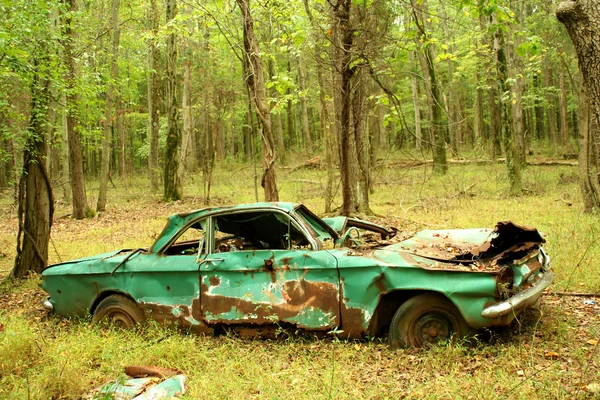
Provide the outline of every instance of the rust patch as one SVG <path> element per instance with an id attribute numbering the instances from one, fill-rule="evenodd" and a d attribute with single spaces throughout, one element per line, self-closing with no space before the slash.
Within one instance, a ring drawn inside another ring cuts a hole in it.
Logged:
<path id="1" fill-rule="evenodd" d="M 213 328 L 208 326 L 200 319 L 193 317 L 189 307 L 185 305 L 179 305 L 171 306 L 154 303 L 140 303 L 140 305 L 151 318 L 164 325 L 177 327 L 187 332 L 192 332 L 200 334 L 213 333 Z M 192 323 L 191 318 L 196 320 L 197 324 Z"/>
<path id="2" fill-rule="evenodd" d="M 344 300 L 340 304 L 341 329 L 343 332 L 343 336 L 350 339 L 359 339 L 363 337 L 365 333 L 365 328 L 363 327 L 364 321 L 364 311 L 359 308 L 348 307 L 347 304 L 348 299 L 344 298 L 343 287 L 344 286 L 340 285 L 340 298 Z"/>
<path id="3" fill-rule="evenodd" d="M 211 276 L 209 279 L 209 282 L 211 286 L 219 286 L 221 282 L 219 277 L 215 276 Z"/>
<path id="4" fill-rule="evenodd" d="M 290 271 L 291 269 L 290 265 L 291 257 L 285 257 L 280 259 L 283 264 L 283 270 L 286 271 Z"/>
<path id="5" fill-rule="evenodd" d="M 276 316 L 279 321 L 296 317 L 304 308 L 311 307 L 320 309 L 326 313 L 330 313 L 334 315 L 336 323 L 339 323 L 339 314 L 337 290 L 336 285 L 325 282 L 312 282 L 301 279 L 284 282 L 280 289 L 285 302 L 280 304 L 264 303 L 257 303 L 239 298 L 233 298 L 220 295 L 208 295 L 206 285 L 202 285 L 202 300 L 203 310 L 217 316 L 229 312 L 234 308 L 242 314 L 253 316 L 238 322 L 253 325 L 271 325 L 276 324 L 272 317 Z M 217 319 L 206 322 L 210 325 L 224 323 L 229 324 L 236 321 Z M 309 329 L 317 329 L 329 330 L 331 326 L 311 327 Z M 298 322 L 297 328 L 309 328 Z"/>
<path id="6" fill-rule="evenodd" d="M 387 290 L 385 283 L 385 275 L 382 271 L 373 281 L 375 285 L 380 292 L 386 292 Z"/>

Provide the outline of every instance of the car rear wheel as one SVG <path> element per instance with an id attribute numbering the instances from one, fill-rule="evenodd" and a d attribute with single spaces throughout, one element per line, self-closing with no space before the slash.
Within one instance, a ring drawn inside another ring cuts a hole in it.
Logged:
<path id="1" fill-rule="evenodd" d="M 411 298 L 404 302 L 398 309 L 392 319 L 389 332 L 389 339 L 391 348 L 410 347 L 421 347 L 436 344 L 440 342 L 463 337 L 468 333 L 469 329 L 464 319 L 456 307 L 444 296 L 434 293 L 425 293 Z"/>
<path id="2" fill-rule="evenodd" d="M 146 317 L 143 311 L 137 305 L 134 301 L 129 298 L 122 295 L 110 295 L 101 301 L 94 312 L 92 320 L 96 323 L 108 323 L 124 329 L 129 329 L 145 321 Z"/>

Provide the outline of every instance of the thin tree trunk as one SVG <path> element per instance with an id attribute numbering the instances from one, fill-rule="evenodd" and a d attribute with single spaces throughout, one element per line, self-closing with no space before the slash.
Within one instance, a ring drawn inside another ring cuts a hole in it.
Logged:
<path id="1" fill-rule="evenodd" d="M 368 143 L 365 143 L 365 93 L 364 95 L 365 87 L 363 71 L 356 73 L 355 85 L 352 108 L 352 117 L 354 136 L 354 140 L 356 148 L 356 153 L 358 172 L 358 191 L 357 189 L 358 198 L 357 202 L 359 211 L 364 214 L 372 214 L 369 203 L 370 174 L 369 173 Z"/>
<path id="2" fill-rule="evenodd" d="M 181 184 L 178 173 L 180 162 L 181 138 L 179 108 L 179 100 L 177 70 L 177 49 L 176 34 L 173 32 L 167 36 L 166 51 L 166 92 L 168 123 L 164 165 L 164 189 L 163 198 L 165 202 L 180 200 L 183 196 Z M 177 15 L 177 0 L 167 0 L 166 5 L 166 20 L 169 24 Z"/>
<path id="3" fill-rule="evenodd" d="M 428 75 L 430 93 L 429 93 L 432 112 L 432 123 L 434 172 L 438 174 L 446 174 L 448 167 L 446 152 L 445 130 L 447 126 L 444 121 L 443 116 L 444 112 L 443 107 L 443 101 L 440 92 L 439 83 L 434 61 L 433 44 L 429 44 L 423 47 L 423 59 L 425 64 L 424 73 Z M 411 0 L 413 12 L 414 20 L 417 26 L 418 35 L 421 39 L 421 43 L 425 42 L 428 36 L 422 9 L 425 5 L 418 4 L 415 0 Z"/>
<path id="4" fill-rule="evenodd" d="M 291 87 L 290 89 L 289 85 L 286 91 L 287 101 L 287 108 L 286 106 L 287 114 L 287 127 L 288 147 L 293 147 L 296 143 L 296 138 L 294 122 L 294 110 L 291 92 Z M 288 76 L 291 76 L 291 63 L 288 59 L 287 68 Z"/>
<path id="5" fill-rule="evenodd" d="M 325 80 L 323 74 L 323 65 L 325 62 L 323 58 L 322 50 L 319 46 L 316 50 L 317 58 L 316 72 L 319 89 L 319 101 L 320 123 L 321 132 L 324 138 L 325 144 L 325 153 L 327 173 L 327 182 L 325 190 L 325 213 L 330 213 L 333 199 L 333 184 L 335 172 L 334 167 L 335 163 L 334 160 L 336 153 L 335 133 L 332 131 L 329 108 L 329 103 L 327 101 Z M 303 0 L 305 11 L 311 23 L 312 28 L 311 32 L 314 42 L 319 43 L 317 33 L 319 28 L 316 24 L 309 6 L 308 0 Z"/>
<path id="6" fill-rule="evenodd" d="M 477 142 L 485 137 L 484 130 L 484 118 L 483 95 L 483 90 L 481 87 L 480 76 L 476 71 L 475 76 L 475 86 L 474 113 L 473 142 Z"/>
<path id="7" fill-rule="evenodd" d="M 579 126 L 579 156 L 578 160 L 580 188 L 583 200 L 584 210 L 587 214 L 592 211 L 594 207 L 600 204 L 600 195 L 598 192 L 598 187 L 597 180 L 592 179 L 593 173 L 591 163 L 593 156 L 591 153 L 592 149 L 592 142 L 589 140 L 590 136 L 590 122 L 591 122 L 589 110 L 589 100 L 585 89 L 582 87 L 579 98 L 579 109 L 578 114 L 580 123 Z"/>
<path id="8" fill-rule="evenodd" d="M 410 64 L 412 69 L 411 78 L 411 92 L 414 111 L 415 129 L 415 147 L 418 152 L 422 152 L 422 146 L 423 140 L 421 120 L 420 100 L 420 96 L 419 83 L 417 79 L 417 72 L 418 70 L 416 62 L 416 57 L 414 56 L 414 52 L 410 51 L 408 52 L 409 58 L 409 66 Z"/>
<path id="9" fill-rule="evenodd" d="M 567 98 L 567 87 L 565 78 L 564 73 L 561 72 L 559 75 L 559 86 L 560 90 L 559 103 L 559 117 L 559 141 L 563 148 L 563 150 L 568 143 L 569 134 L 568 131 L 568 121 Z"/>
<path id="10" fill-rule="evenodd" d="M 192 147 L 193 129 L 192 110 L 191 95 L 192 85 L 191 64 L 188 60 L 184 65 L 183 91 L 182 98 L 182 110 L 183 134 L 181 152 L 181 162 L 179 168 L 179 178 L 182 185 L 184 181 L 184 171 L 193 172 L 192 157 Z"/>
<path id="11" fill-rule="evenodd" d="M 556 95 L 550 92 L 548 102 L 550 103 L 546 109 L 549 129 L 549 138 L 552 144 L 556 146 L 558 141 L 557 128 Z M 545 84 L 547 88 L 551 88 L 554 84 L 553 71 L 550 67 L 544 70 L 545 78 Z"/>
<path id="12" fill-rule="evenodd" d="M 515 144 L 515 138 L 513 120 L 510 105 L 510 100 L 507 99 L 502 102 L 502 113 L 503 117 L 502 124 L 502 140 L 504 148 L 509 184 L 510 186 L 509 191 L 511 195 L 520 195 L 522 190 L 521 169 L 518 161 L 517 150 Z M 511 89 L 508 83 L 508 68 L 503 33 L 499 30 L 497 30 L 494 37 L 494 48 L 496 56 L 496 62 L 498 74 L 497 77 L 502 93 L 509 93 Z"/>
<path id="13" fill-rule="evenodd" d="M 111 21 L 111 25 L 113 33 L 110 67 L 110 80 L 107 86 L 106 96 L 103 145 L 102 146 L 102 154 L 100 178 L 100 185 L 97 206 L 97 211 L 105 211 L 106 206 L 109 171 L 111 155 L 111 143 L 113 123 L 113 115 L 115 104 L 115 82 L 118 77 L 118 53 L 120 34 L 119 16 L 120 0 L 112 0 Z"/>
<path id="14" fill-rule="evenodd" d="M 276 183 L 275 164 L 276 158 L 270 111 L 267 99 L 263 68 L 258 41 L 254 32 L 254 23 L 250 11 L 249 4 L 249 0 L 236 0 L 242 13 L 242 21 L 243 25 L 245 57 L 247 56 L 249 68 L 246 82 L 249 88 L 261 125 L 261 136 L 263 167 L 263 175 L 261 181 L 261 185 L 264 189 L 265 201 L 275 202 L 279 200 L 278 192 Z"/>
<path id="15" fill-rule="evenodd" d="M 150 0 L 149 23 L 150 27 L 150 31 L 152 35 L 148 42 L 148 65 L 149 71 L 147 79 L 148 89 L 148 103 L 149 123 L 148 128 L 149 146 L 148 163 L 150 186 L 152 192 L 157 192 L 159 188 L 158 158 L 159 156 L 158 141 L 160 125 L 159 88 L 159 82 L 160 54 L 157 47 L 158 23 L 159 17 L 157 7 L 156 0 Z"/>
<path id="16" fill-rule="evenodd" d="M 63 161 L 61 164 L 61 178 L 63 190 L 64 201 L 67 203 L 72 201 L 71 185 L 70 178 L 69 143 L 68 116 L 67 98 L 66 93 L 63 95 L 62 120 L 61 136 L 62 148 L 62 152 L 61 156 Z"/>
<path id="17" fill-rule="evenodd" d="M 306 151 L 310 154 L 312 153 L 313 149 L 310 133 L 309 121 L 308 114 L 308 105 L 306 81 L 305 72 L 300 58 L 298 57 L 297 61 L 300 93 L 301 112 L 302 126 L 302 134 L 305 147 Z"/>
<path id="18" fill-rule="evenodd" d="M 78 118 L 77 114 L 78 102 L 78 96 L 75 88 L 77 77 L 77 70 L 73 53 L 73 47 L 76 37 L 76 32 L 72 29 L 73 19 L 73 13 L 78 12 L 78 7 L 77 0 L 66 0 L 69 10 L 64 22 L 65 30 L 64 51 L 65 60 L 67 67 L 67 74 L 66 78 L 67 86 L 67 93 L 66 97 L 67 111 L 66 116 L 69 158 L 64 161 L 69 163 L 69 173 L 72 192 L 72 217 L 76 219 L 82 219 L 91 214 L 87 201 L 83 168 L 83 163 L 81 137 L 79 132 L 77 132 Z"/>
<path id="19" fill-rule="evenodd" d="M 354 205 L 354 192 L 351 162 L 350 118 L 351 104 L 351 79 L 354 71 L 350 68 L 350 62 L 352 58 L 353 34 L 350 24 L 350 17 L 351 1 L 339 0 L 333 3 L 332 25 L 331 29 L 332 35 L 332 54 L 333 72 L 335 129 L 337 133 L 339 150 L 340 170 L 342 185 L 342 214 L 349 216 L 355 212 Z"/>

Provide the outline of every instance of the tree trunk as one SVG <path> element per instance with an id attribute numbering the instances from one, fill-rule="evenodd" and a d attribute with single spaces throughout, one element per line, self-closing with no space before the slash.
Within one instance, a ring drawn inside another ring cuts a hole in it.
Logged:
<path id="1" fill-rule="evenodd" d="M 550 92 L 548 102 L 550 103 L 546 109 L 549 129 L 549 138 L 552 144 L 556 146 L 558 141 L 557 128 L 556 98 L 556 94 Z M 554 85 L 553 74 L 553 70 L 550 68 L 544 71 L 545 77 L 545 82 L 546 88 L 550 88 Z"/>
<path id="2" fill-rule="evenodd" d="M 432 124 L 434 172 L 438 174 L 446 174 L 448 167 L 446 153 L 446 143 L 445 139 L 446 125 L 443 118 L 444 113 L 443 106 L 443 100 L 440 91 L 439 82 L 434 61 L 433 44 L 431 43 L 426 45 L 422 48 L 424 64 L 425 64 L 424 73 L 427 75 L 429 83 L 429 92 L 432 115 Z M 413 11 L 414 22 L 417 26 L 418 35 L 421 39 L 421 43 L 425 43 L 428 39 L 428 35 L 423 14 L 426 10 L 422 10 L 423 5 L 414 0 L 410 0 Z"/>
<path id="3" fill-rule="evenodd" d="M 325 213 L 330 213 L 333 199 L 333 185 L 335 170 L 334 172 L 336 149 L 335 136 L 331 126 L 330 113 L 330 102 L 327 101 L 326 91 L 325 80 L 323 74 L 323 64 L 325 63 L 322 48 L 318 47 L 315 51 L 317 55 L 317 61 L 316 70 L 317 80 L 319 87 L 319 102 L 320 124 L 320 130 L 325 142 L 325 159 L 327 171 L 327 181 L 325 191 L 325 205 L 324 207 Z M 311 33 L 315 43 L 319 43 L 318 37 L 319 27 L 315 22 L 307 0 L 303 0 L 305 11 L 311 23 Z"/>
<path id="4" fill-rule="evenodd" d="M 337 133 L 339 149 L 340 169 L 342 184 L 342 214 L 348 216 L 354 214 L 354 192 L 351 162 L 350 121 L 351 101 L 351 79 L 354 71 L 350 68 L 350 62 L 352 58 L 353 34 L 350 24 L 350 11 L 352 2 L 347 0 L 338 0 L 332 4 L 333 8 L 331 33 L 332 39 L 333 82 L 334 86 L 335 129 Z"/>
<path id="5" fill-rule="evenodd" d="M 569 136 L 568 118 L 567 101 L 567 86 L 564 72 L 559 73 L 559 86 L 560 90 L 559 105 L 559 141 L 562 147 L 566 153 L 568 153 L 567 149 Z"/>
<path id="6" fill-rule="evenodd" d="M 298 68 L 298 72 L 300 95 L 301 110 L 302 128 L 302 135 L 304 143 L 305 148 L 308 154 L 312 154 L 313 149 L 310 132 L 308 113 L 308 90 L 306 84 L 305 70 L 302 65 L 300 58 L 297 59 Z"/>
<path id="7" fill-rule="evenodd" d="M 166 51 L 166 92 L 168 123 L 164 165 L 164 189 L 163 198 L 165 202 L 180 200 L 183 196 L 181 184 L 178 172 L 180 160 L 181 140 L 181 132 L 179 124 L 180 120 L 179 111 L 179 100 L 177 70 L 177 51 L 176 34 L 173 32 L 167 36 Z M 167 0 L 166 5 L 166 20 L 169 24 L 177 15 L 177 0 Z"/>
<path id="8" fill-rule="evenodd" d="M 506 164 L 510 188 L 508 189 L 511 195 L 520 195 L 522 190 L 521 169 L 518 160 L 512 114 L 510 106 L 510 99 L 504 99 L 502 102 L 502 140 L 506 160 Z M 502 93 L 510 93 L 511 89 L 508 83 L 508 69 L 503 32 L 499 28 L 494 35 L 494 50 L 496 57 L 497 76 L 498 84 Z"/>
<path id="9" fill-rule="evenodd" d="M 352 111 L 352 119 L 354 135 L 354 140 L 356 148 L 356 155 L 358 171 L 358 191 L 357 189 L 358 198 L 357 202 L 359 211 L 364 214 L 373 214 L 370 208 L 369 201 L 370 176 L 369 171 L 369 157 L 368 140 L 364 141 L 365 135 L 365 84 L 362 70 L 355 72 L 356 80 L 355 78 Z"/>
<path id="10" fill-rule="evenodd" d="M 600 160 L 600 114 L 600 43 L 597 39 L 600 34 L 600 2 L 589 0 L 564 0 L 559 3 L 556 13 L 558 20 L 564 24 L 572 40 L 578 56 L 579 66 L 587 93 L 589 97 L 590 111 L 593 119 L 591 136 L 593 140 L 596 160 Z M 596 197 L 594 206 L 599 206 L 598 197 Z M 600 183 L 600 173 L 595 178 Z M 579 179 L 586 179 L 585 176 Z"/>
<path id="11" fill-rule="evenodd" d="M 287 102 L 287 137 L 288 148 L 295 146 L 296 142 L 296 138 L 294 122 L 294 110 L 291 89 L 288 85 L 286 92 Z M 291 78 L 291 63 L 288 59 L 287 66 L 288 77 L 289 75 Z"/>
<path id="12" fill-rule="evenodd" d="M 236 0 L 239 6 L 242 14 L 242 21 L 243 25 L 245 57 L 247 57 L 249 68 L 246 82 L 250 91 L 261 125 L 262 135 L 261 135 L 263 167 L 263 175 L 261 181 L 261 185 L 264 189 L 265 201 L 273 202 L 279 201 L 279 197 L 276 182 L 275 165 L 276 157 L 270 110 L 268 106 L 263 68 L 258 41 L 254 32 L 254 24 L 249 7 L 249 0 Z"/>
<path id="13" fill-rule="evenodd" d="M 63 161 L 61 165 L 61 176 L 64 200 L 67 203 L 72 201 L 72 197 L 70 177 L 70 166 L 69 145 L 68 112 L 68 103 L 66 94 L 64 94 L 62 100 L 63 100 L 62 113 L 62 127 L 61 131 L 62 151 L 61 157 Z"/>
<path id="14" fill-rule="evenodd" d="M 115 83 L 118 77 L 118 54 L 120 34 L 119 16 L 120 0 L 112 0 L 111 21 L 111 25 L 113 33 L 110 68 L 110 79 L 107 86 L 105 106 L 104 135 L 103 139 L 99 194 L 97 204 L 97 211 L 105 211 L 107 195 L 110 161 L 111 157 L 111 145 L 113 122 L 113 115 L 115 104 Z"/>
<path id="15" fill-rule="evenodd" d="M 593 179 L 593 168 L 591 164 L 593 157 L 591 153 L 593 149 L 592 142 L 589 140 L 590 136 L 590 123 L 594 120 L 590 118 L 589 108 L 589 100 L 585 89 L 582 89 L 579 97 L 579 109 L 578 113 L 579 119 L 579 155 L 578 160 L 580 188 L 584 205 L 584 212 L 588 213 L 600 204 L 600 194 L 598 191 L 598 183 L 597 179 Z"/>
<path id="16" fill-rule="evenodd" d="M 192 85 L 191 64 L 188 60 L 184 65 L 183 91 L 182 98 L 182 108 L 183 134 L 181 150 L 181 162 L 179 168 L 179 179 L 183 187 L 184 177 L 184 171 L 193 172 L 193 156 L 192 154 L 193 128 L 191 95 Z"/>
<path id="17" fill-rule="evenodd" d="M 414 56 L 414 52 L 410 51 L 408 52 L 409 58 L 409 65 L 414 66 L 414 68 L 411 74 L 411 92 L 414 111 L 415 129 L 415 148 L 419 153 L 422 149 L 422 144 L 423 140 L 421 120 L 420 100 L 420 96 L 419 83 L 417 79 L 417 70 L 416 57 Z"/>
<path id="18" fill-rule="evenodd" d="M 159 155 L 158 141 L 160 125 L 159 88 L 159 83 L 160 53 L 157 46 L 158 24 L 159 17 L 157 7 L 156 0 L 150 0 L 149 22 L 152 35 L 148 42 L 148 65 L 149 71 L 147 79 L 148 91 L 148 102 L 149 126 L 148 130 L 149 144 L 148 165 L 149 173 L 150 187 L 152 192 L 157 192 L 159 187 L 158 159 Z"/>
<path id="19" fill-rule="evenodd" d="M 50 83 L 47 79 L 42 77 L 47 71 L 39 72 L 39 65 L 34 59 L 34 77 L 30 87 L 31 113 L 27 143 L 25 144 L 23 164 L 18 193 L 18 228 L 15 264 L 10 274 L 16 278 L 25 277 L 30 271 L 40 273 L 47 264 L 48 256 L 48 247 L 54 211 L 54 200 L 50 181 L 45 166 L 44 158 L 46 154 L 47 129 L 46 124 L 47 111 L 50 94 Z M 50 68 L 46 64 L 45 68 Z"/>
<path id="20" fill-rule="evenodd" d="M 484 121 L 483 93 L 483 89 L 481 87 L 481 79 L 479 73 L 475 72 L 475 88 L 474 111 L 473 141 L 473 145 L 474 144 L 485 137 L 484 130 L 485 132 Z"/>

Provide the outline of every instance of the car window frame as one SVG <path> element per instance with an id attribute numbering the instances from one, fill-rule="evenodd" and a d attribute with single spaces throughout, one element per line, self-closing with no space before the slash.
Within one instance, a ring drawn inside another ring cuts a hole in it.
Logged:
<path id="1" fill-rule="evenodd" d="M 219 254 L 224 254 L 215 251 L 215 229 L 214 218 L 224 215 L 242 214 L 259 213 L 263 213 L 267 212 L 280 214 L 286 217 L 287 221 L 295 226 L 298 231 L 302 233 L 310 245 L 310 249 L 307 251 L 315 251 L 320 249 L 320 243 L 311 233 L 308 228 L 291 213 L 286 210 L 277 208 L 246 208 L 244 209 L 228 210 L 221 212 L 216 212 L 207 216 L 207 239 L 209 244 L 207 247 L 208 255 Z M 292 249 L 263 249 L 266 251 L 273 251 L 277 250 L 282 251 L 292 251 Z M 243 251 L 251 251 L 249 250 L 240 250 Z"/>

